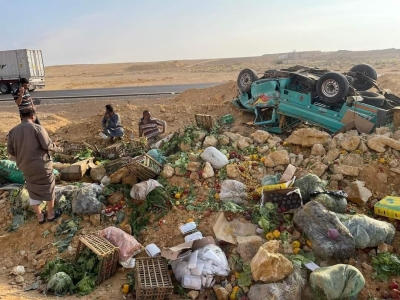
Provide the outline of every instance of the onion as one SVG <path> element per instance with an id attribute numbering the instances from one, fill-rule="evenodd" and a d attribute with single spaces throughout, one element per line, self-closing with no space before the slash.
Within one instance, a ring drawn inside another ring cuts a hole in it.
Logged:
<path id="1" fill-rule="evenodd" d="M 381 297 L 384 299 L 388 299 L 390 297 L 390 293 L 387 291 L 382 291 L 381 293 Z"/>
<path id="2" fill-rule="evenodd" d="M 391 290 L 394 289 L 398 289 L 399 286 L 398 285 L 396 281 L 394 280 L 392 280 L 389 285 L 389 287 Z"/>
<path id="3" fill-rule="evenodd" d="M 327 234 L 330 239 L 335 240 L 339 238 L 339 233 L 336 229 L 332 228 L 333 229 L 328 229 L 328 233 Z"/>

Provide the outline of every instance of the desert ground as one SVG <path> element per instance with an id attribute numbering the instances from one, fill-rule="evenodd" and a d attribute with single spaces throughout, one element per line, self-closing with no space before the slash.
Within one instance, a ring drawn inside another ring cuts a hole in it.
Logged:
<path id="1" fill-rule="evenodd" d="M 113 103 L 121 118 L 126 132 L 125 141 L 129 140 L 131 134 L 136 138 L 138 134 L 138 123 L 143 110 L 149 109 L 154 117 L 165 120 L 168 124 L 167 133 L 173 132 L 194 122 L 194 114 L 209 114 L 216 118 L 231 113 L 236 120 L 230 131 L 249 137 L 255 129 L 244 124 L 253 121 L 254 116 L 240 112 L 229 103 L 237 94 L 236 78 L 242 68 L 251 68 L 261 72 L 266 69 L 281 68 L 297 64 L 315 66 L 344 72 L 359 63 L 368 63 L 375 67 L 380 75 L 378 82 L 383 88 L 391 89 L 395 94 L 400 95 L 400 49 L 359 52 L 342 51 L 327 53 L 318 52 L 298 53 L 283 59 L 278 55 L 267 55 L 259 57 L 147 63 L 129 63 L 121 64 L 50 66 L 46 68 L 46 90 L 53 90 L 173 84 L 217 82 L 226 82 L 222 85 L 202 90 L 189 90 L 175 97 L 121 98 L 73 100 L 66 101 L 46 100 L 39 105 L 37 111 L 41 121 L 53 140 L 66 141 L 73 143 L 80 143 L 84 142 L 101 147 L 107 145 L 99 136 L 105 104 Z M 0 299 L 43 299 L 44 296 L 35 291 L 23 292 L 23 287 L 27 287 L 34 282 L 40 265 L 57 256 L 57 249 L 50 243 L 54 242 L 52 234 L 43 238 L 43 232 L 51 229 L 51 223 L 40 226 L 32 219 L 19 228 L 16 232 L 7 233 L 6 228 L 11 224 L 10 203 L 2 202 L 0 206 L 0 241 L 3 245 L 0 254 Z M 120 291 L 121 285 L 127 282 L 127 270 L 120 269 L 116 275 L 95 289 L 93 293 L 80 299 L 125 299 L 131 297 L 122 295 Z M 164 226 L 158 231 L 150 229 L 144 236 L 143 244 L 153 242 L 160 246 L 171 246 L 181 243 L 182 239 L 176 227 Z M 4 101 L 0 106 L 0 143 L 5 145 L 7 132 L 20 122 L 16 105 Z M 370 171 L 363 173 L 360 178 L 366 182 L 366 187 L 372 190 L 375 198 L 385 196 L 393 191 L 393 184 L 399 184 L 398 176 L 387 183 L 377 183 L 373 175 L 378 168 L 375 164 L 365 168 Z M 204 219 L 200 213 L 185 212 L 177 214 L 173 210 L 166 218 L 167 223 L 183 223 L 189 217 L 201 220 L 200 228 L 204 236 L 212 234 L 212 226 L 216 213 Z M 371 300 L 370 295 L 377 297 L 385 286 L 370 279 L 370 270 L 362 270 L 368 284 L 358 299 Z M 24 265 L 27 271 L 23 285 L 14 284 L 14 276 L 9 275 L 11 268 L 17 265 Z M 80 233 L 88 233 L 104 228 L 108 222 L 94 228 L 87 219 L 81 222 L 83 228 Z M 396 231 L 395 248 L 400 248 L 400 234 Z M 75 254 L 68 251 L 61 256 L 71 259 Z M 212 294 L 202 294 L 201 299 L 212 299 Z M 71 245 L 76 248 L 77 242 L 76 236 Z M 50 295 L 45 299 L 57 299 Z M 78 299 L 75 295 L 66 299 Z"/>

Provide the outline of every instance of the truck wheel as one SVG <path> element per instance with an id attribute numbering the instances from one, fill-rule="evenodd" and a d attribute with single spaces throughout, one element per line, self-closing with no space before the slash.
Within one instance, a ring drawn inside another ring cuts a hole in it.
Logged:
<path id="1" fill-rule="evenodd" d="M 386 100 L 386 98 L 382 95 L 377 93 L 366 91 L 360 91 L 356 92 L 363 98 L 362 104 L 363 103 L 377 107 L 381 107 L 384 103 Z"/>
<path id="2" fill-rule="evenodd" d="M 19 83 L 12 83 L 11 86 L 11 90 L 14 91 L 18 89 L 19 87 Z"/>
<path id="3" fill-rule="evenodd" d="M 255 71 L 251 69 L 243 69 L 239 74 L 238 76 L 237 83 L 238 86 L 240 91 L 244 93 L 250 92 L 251 88 L 251 85 L 253 82 L 258 80 L 258 77 Z"/>
<path id="4" fill-rule="evenodd" d="M 331 104 L 337 103 L 342 101 L 346 98 L 349 91 L 349 83 L 346 77 L 342 74 L 335 72 L 330 72 L 321 76 L 318 80 L 316 86 L 316 91 L 321 101 Z"/>
<path id="5" fill-rule="evenodd" d="M 11 88 L 9 84 L 7 83 L 1 83 L 0 86 L 0 92 L 3 94 L 9 94 L 11 92 Z"/>
<path id="6" fill-rule="evenodd" d="M 351 72 L 359 72 L 369 77 L 374 80 L 377 80 L 377 73 L 375 69 L 371 66 L 367 64 L 361 64 L 355 66 L 350 69 Z M 369 89 L 374 86 L 372 84 L 361 79 L 359 79 L 355 78 L 353 85 L 354 88 L 359 91 L 365 91 Z"/>

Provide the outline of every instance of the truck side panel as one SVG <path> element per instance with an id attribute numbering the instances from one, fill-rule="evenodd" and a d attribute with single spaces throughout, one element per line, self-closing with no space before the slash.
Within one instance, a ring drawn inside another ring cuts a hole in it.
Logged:
<path id="1" fill-rule="evenodd" d="M 12 79 L 20 78 L 19 65 L 16 51 L 1 51 L 0 54 L 0 79 L 5 80 Z"/>

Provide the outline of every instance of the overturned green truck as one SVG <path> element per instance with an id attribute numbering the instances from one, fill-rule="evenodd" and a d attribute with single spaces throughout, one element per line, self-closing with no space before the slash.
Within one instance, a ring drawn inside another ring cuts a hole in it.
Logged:
<path id="1" fill-rule="evenodd" d="M 240 95 L 231 101 L 238 109 L 256 114 L 253 124 L 267 131 L 279 134 L 290 130 L 301 122 L 305 122 L 319 126 L 333 133 L 344 131 L 354 128 L 363 133 L 370 133 L 375 127 L 387 126 L 392 127 L 394 108 L 400 105 L 400 99 L 389 90 L 381 89 L 376 82 L 378 75 L 374 68 L 366 64 L 355 65 L 348 73 L 339 73 L 323 69 L 300 66 L 295 66 L 291 68 L 265 71 L 260 78 L 254 70 L 245 69 L 240 72 L 237 81 Z M 372 88 L 376 88 L 376 92 L 367 91 Z"/>

